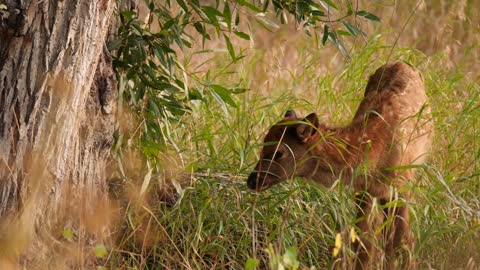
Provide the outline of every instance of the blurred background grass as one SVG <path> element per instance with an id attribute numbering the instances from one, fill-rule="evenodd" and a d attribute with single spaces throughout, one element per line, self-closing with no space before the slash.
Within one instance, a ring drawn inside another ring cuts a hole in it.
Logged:
<path id="1" fill-rule="evenodd" d="M 301 267 L 321 269 L 344 266 L 349 259 L 348 240 L 339 256 L 333 258 L 332 251 L 336 234 L 349 232 L 354 224 L 355 210 L 351 200 L 352 192 L 341 185 L 329 189 L 299 181 L 285 183 L 262 194 L 254 194 L 245 187 L 245 176 L 254 167 L 264 133 L 290 108 L 298 109 L 303 115 L 316 111 L 325 123 L 339 125 L 349 123 L 362 97 L 369 74 L 388 61 L 402 59 L 416 66 L 423 74 L 434 117 L 436 135 L 428 164 L 408 187 L 416 195 L 409 205 L 413 222 L 412 226 L 418 242 L 412 253 L 418 260 L 420 269 L 478 269 L 480 265 L 480 149 L 479 144 L 480 90 L 479 79 L 480 5 L 475 1 L 363 1 L 359 2 L 381 18 L 382 22 L 365 29 L 369 39 L 360 38 L 347 44 L 352 58 L 347 61 L 335 46 L 321 46 L 320 37 L 307 35 L 292 23 L 270 32 L 253 23 L 249 24 L 253 40 L 249 41 L 231 38 L 235 48 L 246 56 L 234 65 L 228 65 L 228 53 L 222 40 L 208 42 L 205 46 L 214 52 L 204 52 L 201 42 L 182 54 L 180 60 L 189 72 L 209 78 L 209 70 L 215 69 L 215 80 L 227 85 L 240 80 L 249 91 L 233 97 L 236 107 L 226 107 L 212 98 L 207 102 L 193 104 L 193 110 L 175 123 L 165 124 L 164 130 L 169 140 L 168 149 L 158 153 L 164 173 L 148 175 L 133 152 L 122 159 L 123 167 L 132 171 L 131 184 L 139 189 L 146 179 L 151 183 L 147 198 L 136 202 L 131 198 L 124 215 L 124 223 L 119 230 L 119 244 L 114 248 L 107 265 L 113 267 L 135 267 L 139 269 L 242 269 L 249 260 L 258 260 L 259 269 L 267 268 L 277 256 L 282 256 L 288 248 L 295 247 Z M 173 202 L 161 203 L 167 183 L 173 186 L 170 192 L 178 196 Z"/>

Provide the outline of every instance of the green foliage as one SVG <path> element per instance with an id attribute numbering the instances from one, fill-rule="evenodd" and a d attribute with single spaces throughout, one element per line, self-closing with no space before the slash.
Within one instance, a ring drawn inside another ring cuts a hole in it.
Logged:
<path id="1" fill-rule="evenodd" d="M 113 53 L 114 59 L 113 63 L 117 74 L 121 99 L 138 114 L 139 118 L 143 123 L 144 141 L 165 143 L 165 123 L 174 120 L 190 110 L 190 102 L 196 100 L 205 100 L 205 95 L 211 94 L 215 96 L 219 102 L 223 102 L 232 105 L 231 94 L 245 91 L 235 86 L 228 87 L 215 84 L 205 79 L 198 78 L 195 74 L 190 74 L 178 60 L 177 53 L 182 50 L 191 46 L 192 38 L 187 32 L 187 27 L 193 25 L 205 40 L 211 38 L 207 33 L 207 25 L 211 25 L 218 29 L 219 25 L 216 16 L 220 14 L 217 10 L 207 6 L 203 7 L 190 1 L 188 5 L 179 0 L 180 7 L 185 8 L 174 15 L 169 3 L 163 3 L 149 2 L 150 19 L 146 22 L 141 21 L 133 10 L 120 11 L 121 22 L 117 37 L 109 43 L 109 48 Z M 235 55 L 232 44 L 225 35 L 230 53 L 233 61 L 241 60 L 241 55 Z M 205 21 L 196 21 L 191 17 L 195 15 L 204 17 Z M 157 25 L 158 31 L 153 30 L 153 25 Z M 192 80 L 196 83 L 188 83 Z"/>
<path id="2" fill-rule="evenodd" d="M 298 24 L 302 24 L 309 35 L 312 28 L 324 29 L 323 45 L 330 39 L 346 56 L 348 51 L 339 35 L 349 35 L 354 37 L 364 34 L 353 21 L 348 23 L 347 19 L 356 16 L 376 21 L 378 18 L 367 12 L 354 10 L 350 1 L 335 4 L 331 1 L 304 1 L 276 0 L 259 2 L 246 0 L 230 1 L 214 1 L 208 2 L 176 0 L 160 1 L 147 1 L 148 14 L 145 20 L 139 18 L 134 10 L 119 10 L 118 15 L 120 20 L 116 38 L 109 43 L 108 47 L 113 53 L 113 61 L 119 83 L 120 101 L 135 112 L 140 126 L 135 136 L 139 139 L 141 150 L 151 161 L 155 160 L 156 153 L 164 148 L 167 143 L 171 143 L 169 137 L 171 123 L 192 109 L 192 102 L 199 101 L 208 102 L 213 101 L 219 103 L 225 113 L 228 106 L 236 107 L 236 103 L 232 95 L 244 92 L 241 80 L 227 84 L 215 82 L 215 79 L 224 74 L 225 70 L 212 70 L 199 74 L 191 71 L 178 59 L 183 51 L 193 46 L 197 37 L 201 37 L 202 45 L 215 38 L 222 38 L 231 61 L 226 66 L 235 64 L 245 56 L 235 47 L 232 40 L 237 37 L 244 40 L 251 40 L 249 22 L 253 19 L 266 29 L 278 28 L 274 14 L 283 23 L 288 22 L 288 17 L 292 16 Z M 123 144 L 122 138 L 118 136 L 117 147 Z"/>
<path id="3" fill-rule="evenodd" d="M 343 40 L 338 37 L 339 35 L 357 37 L 358 35 L 367 36 L 360 28 L 360 24 L 358 18 L 365 19 L 371 21 L 380 22 L 380 18 L 364 10 L 358 10 L 358 7 L 354 7 L 354 1 L 339 2 L 336 4 L 329 0 L 318 0 L 320 1 L 306 0 L 295 1 L 287 0 L 272 0 L 275 12 L 282 22 L 287 22 L 285 14 L 287 12 L 294 15 L 296 22 L 303 25 L 306 33 L 311 35 L 311 28 L 316 29 L 318 28 L 323 29 L 322 40 L 323 46 L 329 41 L 333 43 L 343 53 L 345 57 L 349 57 L 349 53 Z M 266 1 L 265 8 L 266 8 L 271 1 Z M 341 4 L 343 6 L 336 6 Z"/>

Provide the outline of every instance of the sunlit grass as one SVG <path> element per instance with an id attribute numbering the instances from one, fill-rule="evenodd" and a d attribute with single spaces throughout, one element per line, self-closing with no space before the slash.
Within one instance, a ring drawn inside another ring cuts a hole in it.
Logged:
<path id="1" fill-rule="evenodd" d="M 168 151 L 170 158 L 181 156 L 185 171 L 195 173 L 184 183 L 177 202 L 172 206 L 157 202 L 143 205 L 139 208 L 129 207 L 125 216 L 127 223 L 121 247 L 129 253 L 115 252 L 113 265 L 123 264 L 150 268 L 241 269 L 249 259 L 257 260 L 261 269 L 271 264 L 272 256 L 269 247 L 281 255 L 290 247 L 296 247 L 301 265 L 321 269 L 343 264 L 350 259 L 348 245 L 333 257 L 336 234 L 347 234 L 354 225 L 355 210 L 351 190 L 340 185 L 330 190 L 300 181 L 286 183 L 258 195 L 246 189 L 245 179 L 258 157 L 261 140 L 269 126 L 280 118 L 287 108 L 298 108 L 305 114 L 314 111 L 324 116 L 323 121 L 333 124 L 341 124 L 349 121 L 363 95 L 363 91 L 369 74 L 386 60 L 389 50 L 379 45 L 380 40 L 372 40 L 371 45 L 360 52 L 339 73 L 315 74 L 315 67 L 307 67 L 301 76 L 293 76 L 281 82 L 267 95 L 254 89 L 235 97 L 237 106 L 226 109 L 214 101 L 199 103 L 193 112 L 171 127 L 170 136 L 176 143 L 176 151 Z M 407 187 L 415 195 L 409 206 L 413 221 L 411 225 L 417 240 L 416 249 L 411 251 L 422 268 L 446 269 L 478 265 L 480 230 L 480 191 L 478 151 L 479 85 L 462 79 L 460 70 L 446 71 L 437 65 L 443 58 L 428 58 L 418 52 L 408 49 L 395 49 L 391 59 L 403 59 L 422 69 L 433 113 L 436 130 L 434 144 L 428 164 Z M 244 61 L 238 72 L 248 84 L 257 75 L 249 72 L 252 63 Z M 309 89 L 296 88 L 312 79 Z M 162 164 L 168 170 L 170 164 Z"/>
<path id="2" fill-rule="evenodd" d="M 314 111 L 328 124 L 341 125 L 350 121 L 362 97 L 369 75 L 388 60 L 402 59 L 417 67 L 423 75 L 435 125 L 435 135 L 430 158 L 406 187 L 414 196 L 408 204 L 412 221 L 411 227 L 417 241 L 415 249 L 409 251 L 417 261 L 420 269 L 475 269 L 480 267 L 480 123 L 480 86 L 470 68 L 475 66 L 474 60 L 442 52 L 428 55 L 416 50 L 399 46 L 392 49 L 385 35 L 373 35 L 365 47 L 356 49 L 349 63 L 344 64 L 342 57 L 328 49 L 324 50 L 312 39 L 302 39 L 287 49 L 291 52 L 252 49 L 245 51 L 248 56 L 215 78 L 227 84 L 239 78 L 250 91 L 233 97 L 237 107 L 227 107 L 213 99 L 192 105 L 192 113 L 186 115 L 177 123 L 165 125 L 164 131 L 169 137 L 171 147 L 163 153 L 158 169 L 173 172 L 173 176 L 155 175 L 151 182 L 175 182 L 179 194 L 175 203 L 171 204 L 152 199 L 140 204 L 129 204 L 124 215 L 124 223 L 119 233 L 120 243 L 114 248 L 108 265 L 136 267 L 142 269 L 242 269 L 248 261 L 262 269 L 270 267 L 273 262 L 290 254 L 289 248 L 295 247 L 301 267 L 321 269 L 344 266 L 352 257 L 348 235 L 355 224 L 355 207 L 352 200 L 352 190 L 340 184 L 330 190 L 301 180 L 287 182 L 260 194 L 253 193 L 246 188 L 245 179 L 257 160 L 262 138 L 269 127 L 281 118 L 287 109 L 296 108 L 304 115 Z M 227 54 L 217 53 L 210 61 L 211 66 L 221 66 Z M 342 247 L 334 257 L 335 241 L 339 232 L 342 237 Z M 453 65 L 452 59 L 463 59 L 457 66 Z M 400 44 L 408 42 L 409 38 L 402 38 Z M 156 188 L 152 187 L 149 193 L 156 193 Z M 284 58 L 295 54 L 293 59 Z M 470 56 L 477 55 L 470 50 Z"/>

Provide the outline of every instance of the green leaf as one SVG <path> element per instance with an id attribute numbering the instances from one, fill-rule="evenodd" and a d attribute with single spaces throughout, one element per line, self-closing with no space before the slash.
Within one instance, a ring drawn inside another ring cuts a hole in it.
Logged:
<path id="1" fill-rule="evenodd" d="M 194 25 L 195 28 L 203 37 L 204 38 L 209 40 L 210 38 L 209 34 L 208 34 L 203 26 L 200 22 L 195 22 Z"/>
<path id="2" fill-rule="evenodd" d="M 105 257 L 108 253 L 108 252 L 106 248 L 103 244 L 98 244 L 100 245 L 95 246 L 94 251 L 94 253 L 97 258 L 101 258 Z"/>
<path id="3" fill-rule="evenodd" d="M 206 7 L 202 7 L 202 10 L 207 17 L 210 24 L 214 26 L 218 35 L 219 29 L 220 31 L 220 26 L 218 21 L 217 16 L 223 16 L 224 15 L 217 10 L 211 7 L 206 6 L 208 7 Z"/>
<path id="4" fill-rule="evenodd" d="M 264 1 L 264 4 L 262 8 L 262 12 L 266 12 L 267 9 L 269 5 L 270 1 Z"/>
<path id="5" fill-rule="evenodd" d="M 162 26 L 162 30 L 167 30 L 169 29 L 177 23 L 176 19 L 174 18 L 171 19 L 165 22 Z M 141 33 L 144 34 L 145 34 L 145 32 Z"/>
<path id="6" fill-rule="evenodd" d="M 352 15 L 353 13 L 353 5 L 351 1 L 348 1 L 347 4 L 347 15 Z"/>
<path id="7" fill-rule="evenodd" d="M 229 3 L 227 2 L 225 2 L 224 5 L 223 16 L 227 24 L 229 31 L 231 28 L 231 20 L 232 15 L 229 7 Z"/>
<path id="8" fill-rule="evenodd" d="M 226 40 L 227 49 L 233 61 L 236 62 L 237 60 L 237 58 L 236 58 L 233 46 L 230 40 L 227 35 L 224 34 L 225 42 Z"/>
<path id="9" fill-rule="evenodd" d="M 242 6 L 244 6 L 248 8 L 253 11 L 258 12 L 262 12 L 262 10 L 257 7 L 253 4 L 246 0 L 237 0 L 237 3 Z"/>
<path id="10" fill-rule="evenodd" d="M 250 258 L 249 258 L 246 263 L 245 266 L 245 270 L 253 270 L 259 265 L 259 261 L 258 259 Z"/>
<path id="11" fill-rule="evenodd" d="M 223 17 L 223 14 L 221 12 L 214 8 L 209 6 L 205 6 L 201 8 L 203 9 L 202 10 L 207 14 L 208 17 L 208 15 L 213 16 Z"/>
<path id="12" fill-rule="evenodd" d="M 182 9 L 187 13 L 189 13 L 186 3 L 182 0 L 177 0 L 177 2 Z"/>
<path id="13" fill-rule="evenodd" d="M 135 14 L 136 16 L 136 12 L 132 10 L 125 10 L 127 11 L 122 11 L 121 13 L 124 18 L 125 18 L 127 22 L 130 22 L 133 18 Z"/>
<path id="14" fill-rule="evenodd" d="M 241 38 L 246 40 L 250 40 L 250 36 L 247 34 L 243 32 L 238 31 L 234 31 L 234 34 Z"/>
<path id="15" fill-rule="evenodd" d="M 331 42 L 333 42 L 342 53 L 344 56 L 348 58 L 349 56 L 348 51 L 345 46 L 341 40 L 337 38 L 337 34 L 334 30 L 333 32 L 329 32 L 329 33 L 328 37 Z"/>
<path id="16" fill-rule="evenodd" d="M 222 86 L 217 84 L 212 84 L 208 86 L 216 92 L 222 95 L 229 95 L 232 93 L 229 90 Z"/>
<path id="17" fill-rule="evenodd" d="M 240 22 L 240 16 L 238 11 L 236 14 L 235 23 L 235 25 L 238 26 Z"/>
<path id="18" fill-rule="evenodd" d="M 270 32 L 273 32 L 266 24 L 257 18 L 255 20 L 258 22 L 261 27 Z"/>
<path id="19" fill-rule="evenodd" d="M 329 34 L 329 28 L 327 24 L 326 25 L 325 23 L 324 28 L 322 39 L 322 44 L 325 45 L 328 40 Z"/>
<path id="20" fill-rule="evenodd" d="M 150 78 L 153 84 L 154 84 L 158 81 L 154 69 L 153 69 L 147 65 L 145 65 L 144 64 L 143 69 Z"/>
<path id="21" fill-rule="evenodd" d="M 231 88 L 230 91 L 234 94 L 238 94 L 243 93 L 247 91 L 247 89 L 243 88 Z"/>
<path id="22" fill-rule="evenodd" d="M 296 9 L 297 17 L 300 18 L 304 17 L 306 15 L 311 12 L 311 10 L 310 6 L 308 2 L 303 1 L 299 0 L 301 1 L 296 1 Z"/>
<path id="23" fill-rule="evenodd" d="M 337 34 L 344 36 L 352 36 L 352 34 L 350 32 L 342 30 L 337 30 L 337 32 L 336 30 Z"/>
<path id="24" fill-rule="evenodd" d="M 190 88 L 188 94 L 189 94 L 188 98 L 191 100 L 203 100 L 203 93 L 197 88 Z"/>
<path id="25" fill-rule="evenodd" d="M 328 0 L 321 0 L 321 1 L 327 9 L 332 8 L 336 10 L 338 10 L 338 8 L 332 1 Z"/>
<path id="26" fill-rule="evenodd" d="M 323 17 L 325 17 L 326 16 L 324 12 L 319 10 L 312 10 L 311 14 L 314 16 Z"/>
<path id="27" fill-rule="evenodd" d="M 233 107 L 237 107 L 236 103 L 235 102 L 231 97 L 232 92 L 225 88 L 225 87 L 215 84 L 211 84 L 210 87 L 224 102 Z"/>
<path id="28" fill-rule="evenodd" d="M 258 19 L 256 20 L 260 20 L 265 24 L 278 29 L 279 27 L 276 23 L 266 18 L 265 18 L 263 14 L 257 14 L 256 18 Z M 267 29 L 269 28 L 267 27 L 266 27 Z"/>
<path id="29" fill-rule="evenodd" d="M 361 33 L 361 31 L 354 25 L 348 22 L 344 21 L 342 21 L 342 23 L 346 28 L 351 35 L 355 37 L 356 37 L 358 33 Z"/>
<path id="30" fill-rule="evenodd" d="M 113 39 L 109 42 L 108 42 L 107 46 L 109 51 L 111 51 L 119 49 L 122 44 L 123 44 L 123 40 L 121 39 Z"/>
<path id="31" fill-rule="evenodd" d="M 362 17 L 366 18 L 366 19 L 374 21 L 381 22 L 380 18 L 375 15 L 370 13 L 366 11 L 360 10 L 362 11 L 357 11 L 355 14 Z"/>

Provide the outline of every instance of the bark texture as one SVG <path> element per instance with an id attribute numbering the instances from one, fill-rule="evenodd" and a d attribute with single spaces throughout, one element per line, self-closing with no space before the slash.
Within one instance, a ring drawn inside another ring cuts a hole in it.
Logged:
<path id="1" fill-rule="evenodd" d="M 47 252 L 43 239 L 58 236 L 50 234 L 52 226 L 75 226 L 79 218 L 79 213 L 93 211 L 94 206 L 88 204 L 104 196 L 105 186 L 105 164 L 113 141 L 114 113 L 116 86 L 108 52 L 105 48 L 105 38 L 110 23 L 115 1 L 111 0 L 56 0 L 42 1 L 25 0 L 21 1 L 6 1 L 7 10 L 0 11 L 0 24 L 0 222 L 0 245 L 8 245 L 9 240 L 16 242 L 8 234 L 8 225 L 24 231 L 26 236 L 21 247 L 13 248 L 12 254 L 0 253 L 0 257 L 19 255 L 40 250 Z M 82 237 L 80 230 L 76 237 Z"/>

